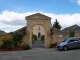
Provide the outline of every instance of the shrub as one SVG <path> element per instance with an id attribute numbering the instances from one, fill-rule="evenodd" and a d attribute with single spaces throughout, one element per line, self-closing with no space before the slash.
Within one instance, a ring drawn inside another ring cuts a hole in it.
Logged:
<path id="1" fill-rule="evenodd" d="M 37 41 L 37 36 L 34 34 L 32 34 L 32 41 L 33 43 L 36 39 Z"/>
<path id="2" fill-rule="evenodd" d="M 3 43 L 1 46 L 1 49 L 7 48 L 5 49 L 11 50 L 13 46 L 12 35 L 4 35 L 6 36 L 2 36 L 1 39 Z"/>
<path id="3" fill-rule="evenodd" d="M 46 40 L 45 39 L 45 35 L 42 35 L 41 38 L 42 41 Z"/>
<path id="4" fill-rule="evenodd" d="M 12 33 L 5 35 L 0 37 L 0 38 L 2 42 L 2 44 L 0 44 L 0 49 L 4 49 L 13 50 L 15 48 L 20 48 L 21 47 L 22 39 L 23 35 L 20 33 Z"/>
<path id="5" fill-rule="evenodd" d="M 50 48 L 52 48 L 57 45 L 58 42 L 55 42 L 50 44 Z"/>
<path id="6" fill-rule="evenodd" d="M 7 48 L 6 47 L 3 43 L 1 46 L 1 49 Z"/>
<path id="7" fill-rule="evenodd" d="M 70 31 L 70 37 L 74 37 L 75 35 L 75 31 L 71 30 Z"/>
<path id="8" fill-rule="evenodd" d="M 50 48 L 52 48 L 58 44 L 50 44 Z"/>
<path id="9" fill-rule="evenodd" d="M 14 33 L 13 36 L 13 41 L 14 47 L 18 47 L 18 44 L 22 42 L 22 39 L 23 35 L 19 33 Z"/>
<path id="10" fill-rule="evenodd" d="M 27 44 L 25 44 L 22 46 L 23 50 L 28 50 L 32 48 Z"/>

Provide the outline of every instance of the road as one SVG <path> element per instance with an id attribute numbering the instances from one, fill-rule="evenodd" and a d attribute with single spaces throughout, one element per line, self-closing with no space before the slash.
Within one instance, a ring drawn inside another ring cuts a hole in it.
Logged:
<path id="1" fill-rule="evenodd" d="M 53 49 L 54 48 L 49 49 L 41 48 L 35 48 L 31 50 L 14 51 L 1 51 L 0 54 L 0 60 L 80 60 L 80 49 L 71 50 L 65 51 L 60 51 L 55 48 Z"/>

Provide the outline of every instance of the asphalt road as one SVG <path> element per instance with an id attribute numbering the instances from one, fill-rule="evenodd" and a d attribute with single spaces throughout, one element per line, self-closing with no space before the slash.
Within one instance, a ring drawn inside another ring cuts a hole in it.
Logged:
<path id="1" fill-rule="evenodd" d="M 80 60 L 80 49 L 71 50 L 65 51 L 60 51 L 55 48 L 53 49 L 49 49 L 39 48 L 35 48 L 31 50 L 14 51 L 4 51 L 0 52 L 0 60 Z"/>

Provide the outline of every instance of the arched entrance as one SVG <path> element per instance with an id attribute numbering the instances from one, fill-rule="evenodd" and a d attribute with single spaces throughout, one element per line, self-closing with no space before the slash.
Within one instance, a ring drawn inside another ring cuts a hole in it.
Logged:
<path id="1" fill-rule="evenodd" d="M 43 48 L 44 46 L 45 34 L 45 30 L 43 26 L 39 25 L 35 25 L 34 27 L 33 25 L 32 34 L 32 38 L 33 36 L 32 41 L 32 48 Z"/>
<path id="2" fill-rule="evenodd" d="M 26 20 L 27 20 L 27 29 L 28 31 L 27 30 L 26 43 L 29 44 L 32 47 L 32 42 L 34 42 L 32 41 L 32 34 L 36 34 L 37 35 L 37 37 L 40 37 L 40 34 L 42 37 L 43 33 L 40 31 L 40 29 L 42 27 L 44 30 L 45 31 L 45 34 L 44 34 L 45 35 L 45 39 L 44 39 L 44 47 L 46 48 L 46 47 L 49 47 L 50 44 L 50 28 L 51 28 L 51 18 L 40 13 L 37 13 L 26 17 Z M 36 29 L 34 30 L 35 27 L 38 26 L 38 32 L 36 33 L 37 30 Z M 34 30 L 34 31 L 33 30 Z M 34 32 L 35 31 L 35 32 Z"/>

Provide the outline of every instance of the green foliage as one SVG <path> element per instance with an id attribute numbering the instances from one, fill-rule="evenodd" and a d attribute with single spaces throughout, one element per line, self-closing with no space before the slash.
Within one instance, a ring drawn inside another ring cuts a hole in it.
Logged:
<path id="1" fill-rule="evenodd" d="M 25 44 L 22 46 L 23 50 L 28 50 L 32 48 L 27 44 Z"/>
<path id="2" fill-rule="evenodd" d="M 14 32 L 13 37 L 12 41 L 13 40 L 14 47 L 18 47 L 19 43 L 23 42 L 22 41 L 22 39 L 23 35 L 19 33 L 15 33 Z"/>
<path id="3" fill-rule="evenodd" d="M 42 41 L 46 40 L 45 39 L 45 35 L 42 35 L 41 38 Z"/>
<path id="4" fill-rule="evenodd" d="M 7 48 L 5 49 L 11 50 L 16 47 L 20 47 L 20 43 L 22 43 L 22 40 L 23 34 L 19 33 L 11 33 L 9 34 L 4 36 L 0 36 L 2 37 L 0 38 L 3 44 L 0 46 L 1 49 Z"/>
<path id="5" fill-rule="evenodd" d="M 57 18 L 53 25 L 54 28 L 61 29 L 61 26 L 57 20 Z"/>
<path id="6" fill-rule="evenodd" d="M 26 28 L 24 28 L 26 27 L 22 28 L 21 33 L 25 36 L 27 32 Z"/>
<path id="7" fill-rule="evenodd" d="M 32 41 L 33 43 L 36 39 L 37 41 L 37 36 L 33 34 L 32 35 Z"/>
<path id="8" fill-rule="evenodd" d="M 55 42 L 50 44 L 50 48 L 52 48 L 57 45 L 58 42 Z"/>
<path id="9" fill-rule="evenodd" d="M 9 49 L 10 51 L 13 47 L 12 35 L 4 35 L 6 36 L 2 36 L 1 39 L 3 43 L 1 46 L 2 49 L 5 48 Z"/>
<path id="10" fill-rule="evenodd" d="M 75 35 L 75 31 L 71 30 L 70 31 L 70 37 L 74 37 Z"/>
<path id="11" fill-rule="evenodd" d="M 52 48 L 58 44 L 50 44 L 50 48 Z"/>

